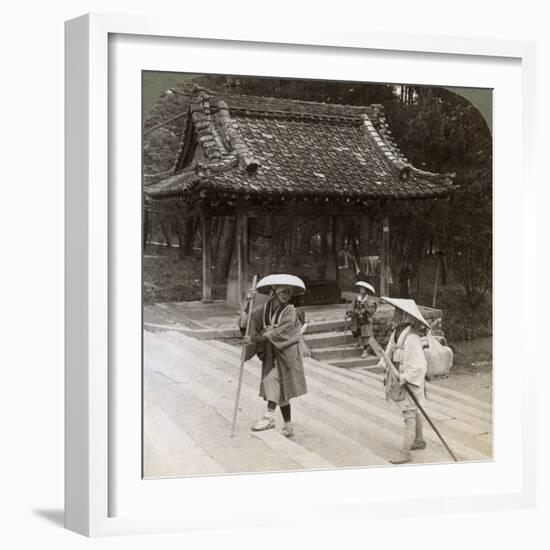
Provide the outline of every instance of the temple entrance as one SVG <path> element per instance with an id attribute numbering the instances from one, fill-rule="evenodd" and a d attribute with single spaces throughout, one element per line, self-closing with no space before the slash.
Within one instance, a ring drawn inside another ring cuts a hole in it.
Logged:
<path id="1" fill-rule="evenodd" d="M 299 298 L 299 306 L 322 305 L 341 303 L 343 292 L 351 292 L 356 281 L 361 278 L 380 290 L 380 252 L 382 240 L 381 224 L 362 216 L 352 214 L 347 216 L 262 216 L 247 218 L 248 272 L 247 282 L 250 283 L 254 274 L 261 277 L 270 273 L 287 272 L 300 277 L 306 283 L 307 293 Z M 238 281 L 238 259 L 236 253 L 232 262 L 227 285 L 227 303 L 235 305 L 240 304 Z"/>

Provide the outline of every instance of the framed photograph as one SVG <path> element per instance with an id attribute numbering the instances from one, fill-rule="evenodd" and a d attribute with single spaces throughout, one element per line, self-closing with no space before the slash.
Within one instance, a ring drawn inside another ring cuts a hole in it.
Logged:
<path id="1" fill-rule="evenodd" d="M 523 267 L 533 259 L 528 211 L 533 131 L 534 47 L 531 43 L 306 29 L 297 37 L 292 30 L 255 29 L 244 35 L 215 25 L 187 27 L 162 19 L 90 14 L 66 23 L 66 527 L 89 536 L 276 524 L 386 516 L 528 507 L 534 504 L 535 436 L 528 419 L 534 406 L 534 351 L 516 335 L 529 333 L 529 303 L 534 303 L 534 289 Z"/>

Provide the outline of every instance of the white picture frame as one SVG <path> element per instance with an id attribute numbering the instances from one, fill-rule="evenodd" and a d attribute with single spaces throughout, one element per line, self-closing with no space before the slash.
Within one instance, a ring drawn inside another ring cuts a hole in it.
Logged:
<path id="1" fill-rule="evenodd" d="M 66 528 L 90 536 L 289 523 L 297 518 L 313 522 L 342 518 L 386 517 L 425 513 L 514 509 L 535 505 L 535 431 L 527 420 L 535 409 L 535 347 L 513 349 L 506 357 L 500 352 L 513 334 L 506 325 L 505 287 L 513 280 L 518 290 L 522 311 L 517 327 L 526 329 L 530 318 L 534 318 L 535 291 L 519 265 L 495 284 L 495 356 L 501 367 L 495 390 L 496 429 L 494 462 L 462 465 L 460 473 L 446 465 L 406 468 L 210 477 L 175 480 L 143 481 L 135 475 L 142 456 L 135 456 L 141 416 L 136 418 L 140 378 L 118 378 L 121 356 L 134 366 L 142 349 L 135 331 L 123 329 L 125 315 L 130 320 L 141 306 L 133 300 L 140 275 L 133 245 L 123 249 L 117 244 L 135 228 L 136 207 L 141 206 L 140 163 L 135 164 L 135 139 L 140 140 L 141 117 L 135 117 L 136 97 L 131 84 L 139 70 L 179 70 L 183 72 L 215 72 L 216 63 L 226 64 L 226 73 L 309 77 L 303 65 L 308 58 L 311 71 L 320 70 L 320 56 L 328 56 L 326 75 L 335 74 L 328 58 L 353 59 L 371 55 L 377 81 L 392 81 L 391 71 L 401 70 L 400 82 L 418 82 L 418 76 L 435 62 L 442 70 L 434 84 L 443 83 L 446 64 L 453 64 L 454 81 L 447 85 L 495 85 L 494 139 L 495 143 L 495 189 L 496 273 L 502 251 L 499 238 L 518 247 L 524 266 L 534 259 L 533 183 L 535 52 L 533 43 L 482 39 L 407 35 L 343 29 L 288 28 L 235 30 L 216 20 L 188 23 L 162 18 L 104 15 L 86 15 L 66 23 Z M 113 184 L 121 175 L 137 185 L 137 192 L 121 209 L 120 194 L 125 187 Z M 504 213 L 511 204 L 519 205 L 519 232 L 507 233 Z M 219 48 L 236 53 L 246 48 L 249 67 L 242 69 L 236 56 L 220 60 Z M 136 271 L 128 292 L 117 284 L 117 277 Z M 279 488 L 269 506 L 257 500 L 258 493 Z M 132 96 L 123 109 L 115 97 L 125 85 Z M 194 54 L 184 61 L 168 52 L 187 46 Z M 513 365 L 522 359 L 521 392 L 513 378 Z M 508 412 L 501 404 L 512 396 L 522 407 Z M 283 505 L 290 486 L 298 488 L 291 508 Z M 499 414 L 514 434 L 514 439 L 498 428 Z M 499 101 L 510 93 L 506 120 Z M 269 68 L 261 71 L 260 60 L 271 54 Z M 175 500 L 185 484 L 186 503 Z M 237 494 L 230 502 L 215 495 Z M 108 151 L 114 139 L 117 143 L 117 154 Z M 476 480 L 477 490 L 460 479 Z M 422 498 L 410 497 L 422 486 Z M 117 140 L 124 135 L 133 146 Z M 517 185 L 512 198 L 508 184 Z M 393 491 L 382 497 L 390 482 Z M 522 154 L 510 158 L 512 150 Z"/>

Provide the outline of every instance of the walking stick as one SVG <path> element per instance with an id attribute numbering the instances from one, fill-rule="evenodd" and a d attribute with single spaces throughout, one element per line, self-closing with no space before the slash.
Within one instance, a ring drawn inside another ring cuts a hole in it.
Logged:
<path id="1" fill-rule="evenodd" d="M 403 386 L 414 403 L 418 408 L 438 437 L 454 461 L 457 462 L 458 460 L 453 452 L 427 413 L 409 387 L 407 382 Z M 379 358 L 384 360 L 394 376 L 399 377 L 399 372 L 383 349 L 374 337 L 370 337 L 369 340 L 371 347 Z"/>
<path id="2" fill-rule="evenodd" d="M 245 357 L 245 346 L 243 346 L 241 350 L 240 368 L 239 373 L 236 397 L 230 437 L 234 437 L 238 411 L 238 407 L 242 385 L 244 371 Z M 254 301 L 254 297 L 253 295 L 249 303 L 247 321 L 245 333 L 245 337 L 249 336 L 251 317 Z M 252 289 L 255 290 L 257 282 L 257 275 L 254 275 L 252 283 Z"/>

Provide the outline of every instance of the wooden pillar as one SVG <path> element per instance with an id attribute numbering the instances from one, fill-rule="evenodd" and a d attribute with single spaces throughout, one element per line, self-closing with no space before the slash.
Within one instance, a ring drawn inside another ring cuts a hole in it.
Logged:
<path id="1" fill-rule="evenodd" d="M 380 276 L 380 296 L 388 296 L 389 292 L 389 279 L 388 281 L 390 246 L 390 231 L 388 209 L 386 204 L 382 204 L 382 236 Z"/>
<path id="2" fill-rule="evenodd" d="M 335 268 L 335 276 L 338 289 L 340 288 L 340 275 L 338 267 L 338 245 L 337 222 L 337 217 L 333 215 L 332 220 L 332 251 L 334 260 Z"/>
<path id="3" fill-rule="evenodd" d="M 267 261 L 264 263 L 262 263 L 262 271 L 264 275 L 271 273 L 273 268 L 274 252 L 275 245 L 276 245 L 274 220 L 272 214 L 269 214 L 268 218 L 268 232 L 271 236 L 271 245 L 268 251 Z"/>
<path id="4" fill-rule="evenodd" d="M 369 214 L 366 210 L 360 217 L 359 228 L 359 252 L 360 256 L 365 256 L 370 255 L 370 252 L 368 244 L 369 236 L 368 228 L 369 222 Z"/>
<path id="5" fill-rule="evenodd" d="M 237 207 L 237 265 L 238 279 L 239 299 L 242 308 L 247 292 L 248 288 L 248 221 L 246 203 L 246 198 L 240 198 Z"/>
<path id="6" fill-rule="evenodd" d="M 205 202 L 202 208 L 202 214 L 201 218 L 202 224 L 201 228 L 202 246 L 202 268 L 202 303 L 212 303 L 212 217 L 210 204 Z"/>

